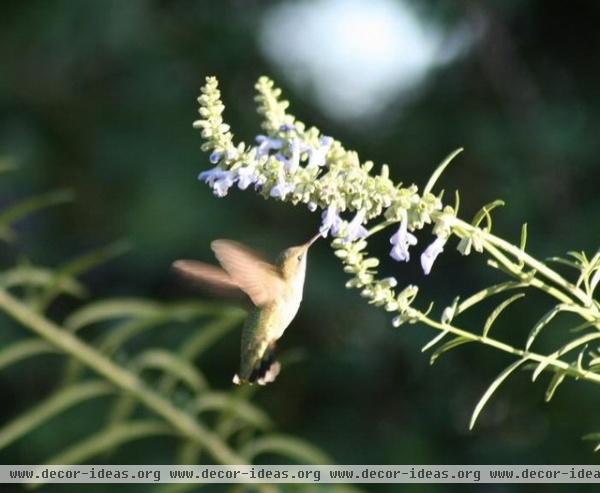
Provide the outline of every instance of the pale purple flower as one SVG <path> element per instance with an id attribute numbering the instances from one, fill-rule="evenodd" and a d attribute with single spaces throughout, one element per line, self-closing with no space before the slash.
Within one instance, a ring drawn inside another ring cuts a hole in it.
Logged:
<path id="1" fill-rule="evenodd" d="M 220 160 L 222 156 L 222 153 L 216 150 L 212 152 L 209 157 L 209 160 L 211 164 L 217 164 Z"/>
<path id="2" fill-rule="evenodd" d="M 439 254 L 443 252 L 443 248 L 448 238 L 437 237 L 426 249 L 421 256 L 421 265 L 423 269 L 425 275 L 428 275 L 430 272 L 434 262 Z"/>
<path id="3" fill-rule="evenodd" d="M 295 188 L 294 184 L 285 181 L 285 177 L 283 171 L 280 170 L 278 177 L 277 184 L 271 189 L 270 194 L 271 197 L 279 198 L 284 201 L 287 194 L 293 192 Z"/>
<path id="4" fill-rule="evenodd" d="M 403 217 L 401 221 L 397 232 L 390 238 L 390 242 L 393 246 L 390 252 L 390 256 L 395 260 L 408 262 L 410 259 L 409 247 L 417 244 L 417 238 L 407 230 L 407 223 L 406 212 L 404 212 Z"/>
<path id="5" fill-rule="evenodd" d="M 214 168 L 200 172 L 197 179 L 203 181 L 212 187 L 215 181 L 221 178 L 226 171 L 218 167 L 214 167 Z"/>
<path id="6" fill-rule="evenodd" d="M 256 138 L 256 142 L 259 144 L 257 148 L 257 154 L 260 158 L 260 156 L 268 155 L 270 150 L 280 150 L 283 144 L 281 140 L 279 139 L 270 138 L 264 135 L 257 135 Z"/>
<path id="7" fill-rule="evenodd" d="M 319 230 L 322 237 L 325 239 L 330 231 L 333 236 L 337 236 L 341 226 L 342 220 L 337 211 L 335 205 L 329 205 L 326 211 L 323 212 L 322 217 L 322 223 Z"/>
<path id="8" fill-rule="evenodd" d="M 290 158 L 285 161 L 285 166 L 286 170 L 294 172 L 298 168 L 300 164 L 301 144 L 300 139 L 294 138 L 290 144 L 290 150 L 291 154 Z"/>
<path id="9" fill-rule="evenodd" d="M 312 148 L 308 151 L 310 155 L 308 163 L 307 168 L 320 167 L 325 165 L 326 157 L 330 147 L 333 142 L 332 138 L 327 136 L 323 136 L 320 140 L 320 146 L 317 148 Z"/>
<path id="10" fill-rule="evenodd" d="M 364 238 L 368 235 L 368 231 L 362 224 L 364 220 L 365 212 L 364 210 L 359 210 L 356 214 L 352 221 L 348 224 L 344 241 L 349 242 Z"/>
<path id="11" fill-rule="evenodd" d="M 225 153 L 226 159 L 229 160 L 233 160 L 237 158 L 239 154 L 237 149 L 234 147 L 230 147 Z"/>
<path id="12" fill-rule="evenodd" d="M 230 187 L 234 184 L 236 177 L 234 172 L 224 170 L 218 167 L 217 167 L 204 171 L 198 175 L 198 179 L 205 182 L 212 188 L 215 195 L 219 197 L 224 197 L 227 193 Z"/>
<path id="13" fill-rule="evenodd" d="M 254 183 L 258 180 L 258 174 L 253 166 L 245 166 L 238 169 L 237 168 L 238 186 L 239 190 L 245 190 L 249 186 Z"/>
<path id="14" fill-rule="evenodd" d="M 295 129 L 294 125 L 290 124 L 284 124 L 280 126 L 279 130 L 282 132 L 288 132 Z"/>

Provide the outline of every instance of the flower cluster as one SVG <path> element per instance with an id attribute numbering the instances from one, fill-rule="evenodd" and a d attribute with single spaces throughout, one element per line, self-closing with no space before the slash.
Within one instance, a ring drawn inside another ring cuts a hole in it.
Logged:
<path id="1" fill-rule="evenodd" d="M 416 185 L 404 186 L 393 184 L 385 163 L 377 173 L 371 160 L 361 163 L 356 152 L 344 149 L 340 142 L 322 134 L 314 127 L 308 128 L 287 111 L 288 102 L 280 99 L 281 93 L 268 78 L 263 77 L 256 83 L 258 111 L 263 117 L 262 130 L 254 145 L 235 144 L 228 125 L 222 119 L 223 107 L 216 79 L 208 77 L 200 98 L 200 118 L 194 126 L 202 130 L 203 150 L 207 151 L 213 168 L 200 173 L 199 178 L 211 187 L 215 195 L 223 198 L 234 185 L 243 190 L 251 187 L 264 197 L 306 206 L 312 212 L 320 211 L 320 236 L 332 238 L 332 247 L 351 277 L 345 286 L 357 289 L 370 304 L 394 313 L 393 326 L 421 322 L 440 331 L 422 350 L 438 346 L 431 358 L 432 362 L 441 354 L 467 342 L 479 342 L 520 358 L 500 374 L 482 397 L 471 418 L 471 427 L 494 389 L 516 369 L 526 363 L 534 367 L 533 380 L 547 368 L 555 372 L 546 395 L 548 400 L 567 375 L 600 383 L 600 352 L 587 349 L 589 343 L 600 338 L 600 301 L 593 297 L 600 282 L 600 251 L 589 259 L 584 252 L 570 252 L 571 259 L 556 259 L 580 272 L 577 281 L 572 282 L 525 251 L 527 230 L 523 225 L 520 246 L 515 245 L 491 234 L 492 222 L 490 211 L 504 202 L 498 200 L 485 205 L 469 223 L 457 218 L 459 199 L 457 191 L 453 208 L 442 203 L 442 193 L 434 194 L 432 189 L 445 168 L 462 149 L 455 150 L 436 169 L 421 191 Z M 487 264 L 511 276 L 512 280 L 485 288 L 461 301 L 458 296 L 441 314 L 439 321 L 429 317 L 432 303 L 426 311 L 413 307 L 419 288 L 412 284 L 396 290 L 398 283 L 395 277 L 378 278 L 379 260 L 366 254 L 369 237 L 388 228 L 393 229 L 389 238 L 391 258 L 398 262 L 409 262 L 418 244 L 416 232 L 430 226 L 434 239 L 424 248 L 420 249 L 420 263 L 424 274 L 428 276 L 452 235 L 460 240 L 457 249 L 463 255 L 484 251 L 491 257 Z M 558 302 L 531 330 L 523 350 L 489 336 L 491 327 L 506 308 L 525 295 L 517 292 L 497 305 L 480 329 L 468 331 L 454 324 L 454 319 L 476 304 L 499 293 L 536 287 Z M 531 347 L 544 327 L 561 311 L 579 315 L 583 322 L 577 329 L 588 331 L 547 356 L 532 351 Z M 574 364 L 562 357 L 576 349 L 580 351 Z M 447 335 L 453 338 L 438 345 Z"/>
<path id="2" fill-rule="evenodd" d="M 425 274 L 429 274 L 438 255 L 442 252 L 450 232 L 444 224 L 453 211 L 442 208 L 441 198 L 430 192 L 429 186 L 421 196 L 416 185 L 406 187 L 396 186 L 390 178 L 388 165 L 383 165 L 378 175 L 373 173 L 374 164 L 369 161 L 361 163 L 356 152 L 345 150 L 340 142 L 322 134 L 314 127 L 308 128 L 287 112 L 288 102 L 280 100 L 281 91 L 265 76 L 256 83 L 258 111 L 263 117 L 262 128 L 264 133 L 257 135 L 255 145 L 234 144 L 229 128 L 222 120 L 223 107 L 216 79 L 209 76 L 199 98 L 201 119 L 193 125 L 201 129 L 204 140 L 203 149 L 210 153 L 209 159 L 214 168 L 199 173 L 199 178 L 210 186 L 217 197 L 224 197 L 235 184 L 241 191 L 251 187 L 265 198 L 272 198 L 296 204 L 305 204 L 311 211 L 322 210 L 320 232 L 323 237 L 333 236 L 337 255 L 343 256 L 346 271 L 355 275 L 348 286 L 361 288 L 363 293 L 373 304 L 384 306 L 388 311 L 407 310 L 417 291 L 410 286 L 410 296 L 394 294 L 395 280 L 391 278 L 375 280 L 376 258 L 365 259 L 360 252 L 366 245 L 366 239 L 370 233 L 366 226 L 368 222 L 380 217 L 384 218 L 384 226 L 396 224 L 398 229 L 390 238 L 391 247 L 390 256 L 398 262 L 407 262 L 411 259 L 410 249 L 417 244 L 417 237 L 412 233 L 433 222 L 436 239 L 421 252 L 421 265 Z"/>

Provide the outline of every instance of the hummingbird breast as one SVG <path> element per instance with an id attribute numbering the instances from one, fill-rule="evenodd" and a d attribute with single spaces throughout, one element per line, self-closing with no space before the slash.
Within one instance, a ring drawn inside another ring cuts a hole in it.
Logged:
<path id="1" fill-rule="evenodd" d="M 261 363 L 267 351 L 272 350 L 274 344 L 283 334 L 295 317 L 299 309 L 302 299 L 302 284 L 298 290 L 299 283 L 295 280 L 283 294 L 281 298 L 261 307 L 255 307 L 249 314 L 244 325 L 242 334 L 240 375 L 241 379 L 247 379 Z"/>

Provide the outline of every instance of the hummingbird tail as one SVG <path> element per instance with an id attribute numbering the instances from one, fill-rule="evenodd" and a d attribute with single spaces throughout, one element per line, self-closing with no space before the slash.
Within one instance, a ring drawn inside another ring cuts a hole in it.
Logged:
<path id="1" fill-rule="evenodd" d="M 279 362 L 275 360 L 275 345 L 271 344 L 267 349 L 258 363 L 252 370 L 250 374 L 246 379 L 236 374 L 233 378 L 233 383 L 237 385 L 246 382 L 251 384 L 256 383 L 259 385 L 265 385 L 274 381 L 280 372 L 281 366 Z"/>

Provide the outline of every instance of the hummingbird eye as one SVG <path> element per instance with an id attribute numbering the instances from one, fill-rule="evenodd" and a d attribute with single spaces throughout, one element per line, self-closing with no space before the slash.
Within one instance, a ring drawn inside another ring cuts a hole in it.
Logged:
<path id="1" fill-rule="evenodd" d="M 297 256 L 298 261 L 301 261 L 303 257 L 303 255 L 301 254 Z"/>

